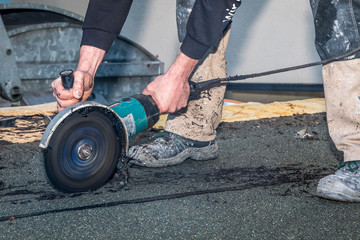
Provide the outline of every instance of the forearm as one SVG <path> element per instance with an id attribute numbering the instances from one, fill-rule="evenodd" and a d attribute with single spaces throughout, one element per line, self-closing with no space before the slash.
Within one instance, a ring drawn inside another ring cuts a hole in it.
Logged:
<path id="1" fill-rule="evenodd" d="M 89 73 L 94 77 L 98 68 L 102 61 L 106 52 L 102 49 L 91 46 L 83 45 L 80 50 L 80 54 L 79 61 L 77 69 L 78 71 L 87 72 Z"/>

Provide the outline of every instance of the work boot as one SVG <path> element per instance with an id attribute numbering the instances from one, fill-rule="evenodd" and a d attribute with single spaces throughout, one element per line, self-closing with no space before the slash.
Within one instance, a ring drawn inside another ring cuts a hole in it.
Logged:
<path id="1" fill-rule="evenodd" d="M 360 161 L 354 161 L 350 162 L 345 162 L 341 163 L 339 168 L 334 174 L 326 176 L 319 181 L 317 188 L 317 196 L 328 199 L 341 201 L 352 202 L 360 202 Z"/>
<path id="2" fill-rule="evenodd" d="M 183 162 L 189 158 L 195 160 L 206 160 L 215 159 L 218 155 L 218 146 L 215 140 L 211 141 L 196 141 L 182 137 L 173 133 L 165 132 L 165 136 L 157 138 L 152 142 L 148 144 L 133 146 L 129 151 L 130 163 L 142 166 L 149 167 L 162 167 L 174 165 L 179 164 Z"/>

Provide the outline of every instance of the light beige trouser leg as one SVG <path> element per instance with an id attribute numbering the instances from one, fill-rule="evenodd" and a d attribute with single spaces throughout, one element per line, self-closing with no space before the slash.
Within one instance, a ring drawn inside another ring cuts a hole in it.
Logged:
<path id="1" fill-rule="evenodd" d="M 188 104 L 187 111 L 184 113 L 169 114 L 165 128 L 165 130 L 193 140 L 202 141 L 210 141 L 215 139 L 216 135 L 216 129 L 221 120 L 224 95 L 225 94 L 226 86 L 220 86 L 211 89 L 208 94 L 202 94 L 201 99 L 190 101 Z M 226 77 L 226 66 L 225 53 L 230 33 L 230 29 L 220 42 L 216 52 L 208 55 L 193 75 L 191 80 L 200 82 L 216 78 L 222 78 Z"/>
<path id="2" fill-rule="evenodd" d="M 349 161 L 360 160 L 360 59 L 355 59 L 353 60 L 334 62 L 323 66 L 322 71 L 323 75 L 325 96 L 326 100 L 327 118 L 328 126 L 330 135 L 336 146 L 339 150 L 344 152 L 344 161 Z"/>

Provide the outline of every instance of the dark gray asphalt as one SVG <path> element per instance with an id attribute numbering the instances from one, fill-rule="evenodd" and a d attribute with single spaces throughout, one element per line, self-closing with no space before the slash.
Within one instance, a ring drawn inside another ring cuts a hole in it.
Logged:
<path id="1" fill-rule="evenodd" d="M 123 189 L 121 184 L 122 176 L 117 174 L 108 184 L 94 192 L 71 194 L 64 194 L 53 189 L 47 182 L 42 163 L 42 155 L 37 142 L 24 144 L 0 144 L 0 239 L 250 239 L 358 239 L 360 228 L 359 216 L 360 204 L 341 203 L 317 198 L 315 192 L 317 181 L 322 177 L 333 172 L 341 155 L 334 147 L 329 138 L 324 113 L 237 123 L 220 124 L 218 138 L 220 151 L 218 159 L 205 162 L 188 161 L 178 166 L 154 169 L 131 167 L 129 182 Z M 295 138 L 295 133 L 305 128 L 315 137 L 310 140 Z M 149 138 L 154 133 L 149 133 L 142 140 Z"/>

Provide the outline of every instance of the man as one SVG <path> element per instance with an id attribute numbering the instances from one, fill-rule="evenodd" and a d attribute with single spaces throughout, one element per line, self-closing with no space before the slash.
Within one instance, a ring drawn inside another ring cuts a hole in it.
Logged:
<path id="1" fill-rule="evenodd" d="M 323 74 L 324 87 L 326 102 L 328 128 L 332 139 L 339 150 L 344 152 L 344 162 L 341 163 L 338 171 L 334 174 L 327 176 L 320 180 L 317 189 L 317 195 L 329 199 L 354 202 L 360 202 L 360 104 L 360 52 L 357 52 L 355 55 L 323 66 L 322 70 Z M 316 35 L 315 44 L 320 57 L 325 60 L 342 55 L 355 49 L 360 47 L 359 27 L 360 17 L 360 0 L 340 0 L 336 1 L 326 0 L 310 0 L 311 6 L 313 11 Z"/>
<path id="2" fill-rule="evenodd" d="M 132 147 L 129 152 L 135 164 L 152 167 L 157 167 L 178 164 L 189 158 L 197 160 L 207 160 L 217 157 L 217 146 L 215 140 L 217 126 L 221 118 L 222 103 L 225 89 L 221 87 L 215 88 L 198 100 L 187 103 L 189 94 L 188 79 L 191 75 L 192 80 L 199 81 L 225 76 L 225 60 L 224 56 L 232 17 L 241 2 L 240 0 L 196 0 L 187 25 L 187 32 L 180 49 L 179 55 L 166 73 L 158 77 L 146 87 L 143 93 L 152 96 L 157 103 L 161 113 L 170 112 L 166 126 L 167 136 L 146 145 Z M 337 172 L 320 180 L 317 190 L 318 196 L 335 200 L 360 202 L 360 133 L 360 96 L 360 83 L 357 78 L 360 74 L 360 54 L 358 53 L 350 58 L 323 66 L 324 87 L 326 96 L 327 113 L 329 132 L 338 149 L 344 152 L 344 162 Z M 128 13 L 132 1 L 92 0 L 89 5 L 83 28 L 84 32 L 78 68 L 75 72 L 75 81 L 73 89 L 65 91 L 59 78 L 52 83 L 59 110 L 81 100 L 85 100 L 91 93 L 94 83 L 94 75 L 104 55 L 115 38 L 119 33 Z M 338 56 L 359 47 L 360 0 L 310 0 L 314 15 L 316 34 L 316 46 L 322 60 Z M 187 106 L 187 112 L 175 112 Z"/>
<path id="3" fill-rule="evenodd" d="M 217 127 L 220 121 L 225 88 L 223 85 L 212 89 L 198 100 L 188 102 L 190 89 L 188 82 L 189 77 L 194 81 L 201 81 L 226 76 L 225 63 L 225 52 L 227 44 L 232 16 L 241 4 L 241 0 L 197 0 L 194 4 L 188 21 L 186 34 L 182 42 L 179 54 L 166 73 L 158 77 L 147 86 L 143 93 L 152 96 L 156 102 L 161 113 L 170 113 L 165 129 L 168 134 L 164 137 L 157 139 L 152 143 L 140 146 L 134 146 L 129 150 L 129 154 L 135 164 L 151 167 L 160 167 L 178 164 L 189 158 L 196 160 L 209 160 L 217 157 L 218 148 L 215 140 Z M 79 63 L 77 69 L 74 73 L 75 78 L 73 88 L 68 91 L 63 88 L 60 79 L 53 81 L 52 86 L 58 105 L 58 111 L 77 102 L 86 100 L 90 95 L 94 85 L 94 76 L 104 56 L 119 33 L 128 15 L 132 0 L 91 0 L 89 4 L 83 27 L 83 36 L 81 45 Z M 186 107 L 186 111 L 175 112 Z"/>

